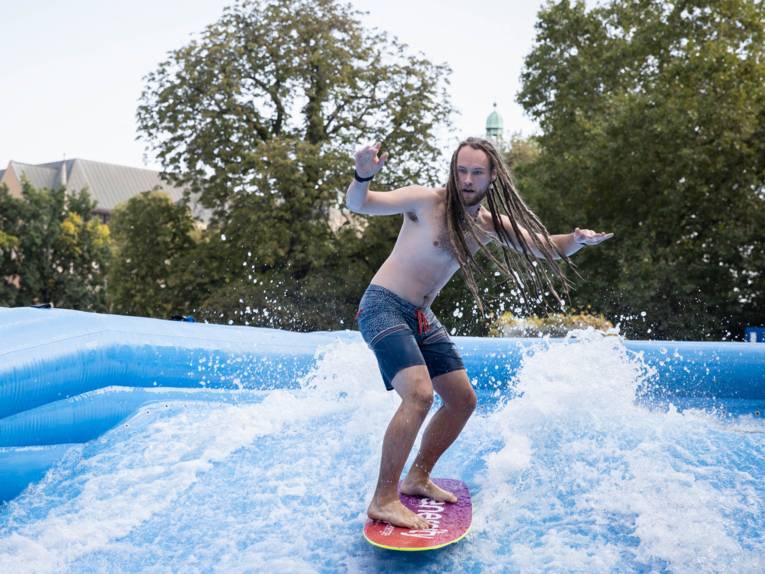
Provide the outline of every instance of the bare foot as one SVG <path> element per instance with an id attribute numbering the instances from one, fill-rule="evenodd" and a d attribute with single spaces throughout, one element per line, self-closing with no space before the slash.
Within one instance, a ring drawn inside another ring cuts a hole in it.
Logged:
<path id="1" fill-rule="evenodd" d="M 429 529 L 430 525 L 428 521 L 413 512 L 407 508 L 398 500 L 383 505 L 379 505 L 373 500 L 369 506 L 367 513 L 370 518 L 389 523 L 395 526 L 417 530 Z"/>
<path id="2" fill-rule="evenodd" d="M 437 501 L 443 501 L 453 503 L 457 502 L 457 496 L 452 493 L 441 488 L 428 479 L 424 481 L 420 481 L 410 478 L 409 474 L 401 484 L 400 489 L 402 493 L 412 496 L 416 496 L 425 497 Z"/>

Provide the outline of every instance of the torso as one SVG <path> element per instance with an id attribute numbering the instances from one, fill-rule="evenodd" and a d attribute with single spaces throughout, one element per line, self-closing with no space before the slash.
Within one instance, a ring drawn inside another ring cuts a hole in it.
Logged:
<path id="1" fill-rule="evenodd" d="M 440 188 L 434 190 L 432 205 L 426 207 L 416 213 L 408 212 L 404 214 L 404 220 L 396 242 L 391 253 L 370 282 L 382 286 L 414 304 L 423 307 L 429 306 L 454 273 L 459 269 L 459 265 L 452 251 L 446 223 L 446 189 Z M 485 209 L 481 209 L 476 216 L 479 226 L 487 231 L 484 243 L 490 240 L 488 233 L 492 222 Z M 474 253 L 479 247 L 477 243 L 472 242 L 471 249 Z"/>

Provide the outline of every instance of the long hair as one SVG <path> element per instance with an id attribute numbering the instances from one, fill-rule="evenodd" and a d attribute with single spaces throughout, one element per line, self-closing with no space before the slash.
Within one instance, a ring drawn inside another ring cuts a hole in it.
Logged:
<path id="1" fill-rule="evenodd" d="M 568 295 L 570 284 L 555 258 L 560 258 L 572 269 L 573 265 L 567 256 L 557 250 L 546 228 L 518 194 L 508 169 L 495 147 L 490 141 L 480 138 L 470 137 L 460 143 L 451 160 L 449 177 L 446 187 L 446 206 L 447 227 L 452 249 L 464 275 L 467 284 L 482 314 L 484 313 L 484 299 L 476 282 L 476 274 L 484 272 L 477 263 L 467 240 L 467 235 L 480 246 L 479 251 L 484 253 L 500 272 L 506 283 L 510 282 L 516 286 L 527 301 L 543 301 L 548 292 L 561 304 L 565 302 L 554 285 L 560 283 L 564 295 Z M 496 178 L 491 183 L 484 200 L 492 217 L 493 226 L 501 247 L 501 256 L 497 255 L 485 242 L 486 234 L 466 212 L 464 201 L 459 185 L 457 166 L 457 155 L 465 145 L 484 152 L 489 160 L 490 172 L 496 173 Z M 511 231 L 502 226 L 500 218 L 502 214 L 507 216 L 511 225 Z M 543 256 L 537 259 L 532 249 L 537 251 Z M 528 232 L 528 238 L 522 231 Z"/>

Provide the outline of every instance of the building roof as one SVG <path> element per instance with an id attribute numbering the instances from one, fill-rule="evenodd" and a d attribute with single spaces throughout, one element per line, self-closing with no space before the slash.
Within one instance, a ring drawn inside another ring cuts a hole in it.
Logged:
<path id="1" fill-rule="evenodd" d="M 12 193 L 24 176 L 33 187 L 53 189 L 64 186 L 68 189 L 76 191 L 86 188 L 97 204 L 96 211 L 110 212 L 119 204 L 142 192 L 159 187 L 176 203 L 183 197 L 183 190 L 172 186 L 162 181 L 156 171 L 76 158 L 62 161 L 34 165 L 14 161 L 10 161 L 7 168 L 0 174 L 0 183 L 7 183 Z"/>
<path id="2" fill-rule="evenodd" d="M 497 104 L 493 103 L 494 109 L 488 117 L 486 121 L 486 131 L 489 133 L 503 130 L 503 120 L 500 114 L 496 110 Z"/>
<path id="3" fill-rule="evenodd" d="M 5 171 L 8 172 L 13 170 L 15 177 L 20 180 L 23 174 L 32 186 L 39 188 L 48 187 L 46 188 L 58 187 L 52 184 L 55 180 L 57 170 L 49 167 L 22 163 L 20 162 L 11 161 Z"/>

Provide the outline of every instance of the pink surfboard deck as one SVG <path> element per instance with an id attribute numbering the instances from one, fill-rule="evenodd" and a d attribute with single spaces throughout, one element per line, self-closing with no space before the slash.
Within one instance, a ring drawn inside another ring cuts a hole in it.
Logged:
<path id="1" fill-rule="evenodd" d="M 458 541 L 466 535 L 470 528 L 472 517 L 472 507 L 469 490 L 466 484 L 457 479 L 433 478 L 433 482 L 439 486 L 454 493 L 458 498 L 457 503 L 448 503 L 400 494 L 400 499 L 405 506 L 430 522 L 432 527 L 426 530 L 412 530 L 393 526 L 384 522 L 368 519 L 364 527 L 364 537 L 370 544 L 382 548 L 401 551 L 417 551 L 438 549 Z"/>

